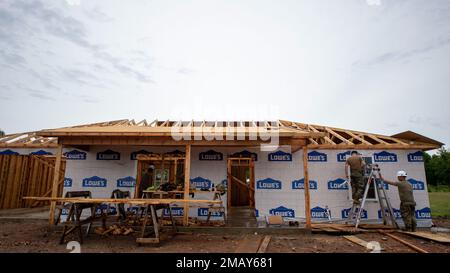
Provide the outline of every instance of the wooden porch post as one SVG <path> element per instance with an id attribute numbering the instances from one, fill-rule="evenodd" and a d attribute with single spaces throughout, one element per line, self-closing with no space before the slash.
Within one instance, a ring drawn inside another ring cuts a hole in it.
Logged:
<path id="1" fill-rule="evenodd" d="M 190 181 L 190 173 L 191 153 L 191 146 L 189 143 L 187 146 L 186 144 L 185 159 L 185 169 L 184 194 L 184 198 L 185 200 L 189 199 Z M 183 225 L 186 226 L 188 225 L 189 207 L 189 203 L 185 202 L 184 205 L 184 212 Z"/>
<path id="2" fill-rule="evenodd" d="M 58 190 L 60 178 L 60 173 L 61 161 L 62 157 L 63 145 L 62 144 L 58 144 L 56 152 L 56 157 L 55 161 L 54 172 L 52 188 L 51 197 L 54 198 L 58 197 Z M 55 216 L 56 202 L 52 201 L 50 205 L 49 222 L 50 225 L 54 225 L 55 221 Z"/>
<path id="3" fill-rule="evenodd" d="M 304 181 L 304 189 L 305 209 L 306 225 L 306 229 L 311 229 L 311 219 L 310 202 L 309 183 L 308 162 L 308 150 L 307 146 L 303 146 L 303 161 Z"/>

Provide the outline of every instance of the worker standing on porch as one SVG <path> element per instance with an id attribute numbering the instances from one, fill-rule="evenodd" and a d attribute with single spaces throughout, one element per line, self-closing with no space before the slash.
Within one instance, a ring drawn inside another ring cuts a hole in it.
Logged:
<path id="1" fill-rule="evenodd" d="M 397 182 L 389 181 L 383 178 L 380 172 L 380 179 L 386 183 L 398 187 L 398 191 L 400 199 L 400 212 L 405 225 L 405 230 L 415 232 L 417 225 L 415 215 L 415 209 L 416 203 L 413 194 L 413 188 L 411 184 L 406 180 L 407 174 L 405 171 L 399 171 L 397 174 L 398 180 Z"/>
<path id="2" fill-rule="evenodd" d="M 142 197 L 143 195 L 143 191 L 152 186 L 154 186 L 153 176 L 155 167 L 154 165 L 150 165 L 145 173 L 142 175 L 141 182 L 140 184 L 138 197 Z"/>
<path id="3" fill-rule="evenodd" d="M 364 192 L 364 187 L 365 185 L 363 177 L 364 177 L 364 172 L 365 162 L 357 151 L 352 151 L 350 157 L 346 159 L 345 168 L 345 172 L 347 180 L 351 179 L 350 180 L 352 191 L 352 198 L 354 204 L 359 204 Z M 347 172 L 350 167 L 350 174 Z"/>

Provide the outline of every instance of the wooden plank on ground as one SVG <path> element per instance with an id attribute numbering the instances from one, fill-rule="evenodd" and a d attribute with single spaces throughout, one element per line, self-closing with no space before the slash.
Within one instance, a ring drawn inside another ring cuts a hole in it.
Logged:
<path id="1" fill-rule="evenodd" d="M 445 244 L 450 244 L 450 236 L 448 236 L 444 234 L 440 234 L 428 232 L 420 231 L 414 232 L 410 232 L 402 231 L 401 233 L 416 237 L 433 241 Z"/>
<path id="2" fill-rule="evenodd" d="M 263 236 L 255 235 L 246 235 L 240 242 L 235 251 L 235 253 L 257 253 L 258 250 L 261 243 L 262 237 Z"/>
<path id="3" fill-rule="evenodd" d="M 380 232 L 380 233 L 390 237 L 399 242 L 420 253 L 428 253 L 427 251 L 419 247 L 396 236 L 392 234 L 384 232 Z"/>
<path id="4" fill-rule="evenodd" d="M 360 224 L 359 227 L 365 229 L 384 229 L 388 230 L 395 229 L 394 227 L 388 225 L 378 224 Z"/>
<path id="5" fill-rule="evenodd" d="M 367 248 L 368 242 L 365 241 L 353 235 L 348 235 L 350 236 L 343 236 L 344 238 L 348 240 L 365 248 Z"/>
<path id="6" fill-rule="evenodd" d="M 270 242 L 271 238 L 271 237 L 272 236 L 269 235 L 265 236 L 261 243 L 257 252 L 258 253 L 265 253 Z"/>

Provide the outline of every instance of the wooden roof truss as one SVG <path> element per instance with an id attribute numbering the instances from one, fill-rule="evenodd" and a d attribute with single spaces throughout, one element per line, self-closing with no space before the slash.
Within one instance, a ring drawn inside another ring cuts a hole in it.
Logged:
<path id="1" fill-rule="evenodd" d="M 294 138 L 306 138 L 308 147 L 312 149 L 416 149 L 428 150 L 438 148 L 443 145 L 430 142 L 413 141 L 390 136 L 362 132 L 318 125 L 308 124 L 283 120 L 269 121 L 208 121 L 204 120 L 198 121 L 190 120 L 186 121 L 160 120 L 156 119 L 152 121 L 142 120 L 136 122 L 133 118 L 112 121 L 102 122 L 55 129 L 57 131 L 72 130 L 75 128 L 79 131 L 85 128 L 89 132 L 89 128 L 101 130 L 104 128 L 110 131 L 114 131 L 117 127 L 122 133 L 129 128 L 156 128 L 150 130 L 162 130 L 170 132 L 171 127 L 178 126 L 186 127 L 196 130 L 201 130 L 219 128 L 228 130 L 254 130 L 262 128 L 268 131 L 281 130 L 294 133 Z M 57 143 L 57 137 L 50 137 L 40 136 L 41 131 L 7 135 L 0 139 L 0 147 L 56 147 Z"/>

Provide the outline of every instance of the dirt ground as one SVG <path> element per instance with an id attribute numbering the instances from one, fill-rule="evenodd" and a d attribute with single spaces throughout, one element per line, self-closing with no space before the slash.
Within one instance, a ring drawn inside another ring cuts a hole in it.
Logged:
<path id="1" fill-rule="evenodd" d="M 81 252 L 113 252 L 117 253 L 126 252 L 197 252 L 201 253 L 218 252 L 234 252 L 244 240 L 244 236 L 252 236 L 256 239 L 260 239 L 263 235 L 254 235 L 234 234 L 228 235 L 192 233 L 178 234 L 156 246 L 152 245 L 138 246 L 135 241 L 135 235 L 103 236 L 91 233 L 81 246 Z M 0 252 L 69 252 L 65 244 L 58 244 L 61 233 L 61 228 L 49 230 L 47 220 L 23 219 L 0 219 Z M 310 252 L 315 253 L 330 253 L 369 252 L 370 250 L 355 244 L 338 235 L 318 234 L 298 234 L 278 235 L 272 234 L 271 240 L 266 252 L 271 253 L 291 253 L 295 252 L 300 253 Z M 383 252 L 414 252 L 413 250 L 389 237 L 376 233 L 364 233 L 355 235 L 368 242 L 375 241 L 380 243 Z M 395 235 L 430 252 L 450 253 L 450 246 L 414 238 L 403 234 Z M 448 222 L 443 220 L 444 224 L 439 226 L 447 226 Z M 68 240 L 76 240 L 75 236 Z"/>
<path id="2" fill-rule="evenodd" d="M 450 218 L 445 218 L 442 217 L 438 218 L 433 218 L 433 224 L 437 227 L 447 228 L 450 229 Z"/>

